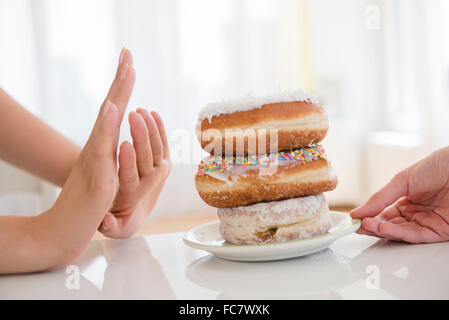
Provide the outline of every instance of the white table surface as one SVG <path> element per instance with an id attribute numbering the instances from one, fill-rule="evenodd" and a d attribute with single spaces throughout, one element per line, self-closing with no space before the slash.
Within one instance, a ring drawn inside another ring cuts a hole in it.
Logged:
<path id="1" fill-rule="evenodd" d="M 392 242 L 354 234 L 338 240 L 328 249 L 306 257 L 272 262 L 233 262 L 220 259 L 205 252 L 187 247 L 182 241 L 182 232 L 133 238 L 126 240 L 104 240 L 92 242 L 82 256 L 74 263 L 80 270 L 79 289 L 68 289 L 66 285 L 67 279 L 75 274 L 66 274 L 66 267 L 42 273 L 0 276 L 0 299 L 281 299 L 425 299 L 430 298 L 449 299 L 449 243 L 414 245 Z"/>

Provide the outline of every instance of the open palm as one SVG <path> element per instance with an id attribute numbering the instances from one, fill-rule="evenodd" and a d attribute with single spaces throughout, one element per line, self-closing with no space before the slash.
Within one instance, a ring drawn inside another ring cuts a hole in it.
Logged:
<path id="1" fill-rule="evenodd" d="M 144 109 L 137 109 L 137 112 L 129 112 L 129 121 L 133 144 L 126 141 L 121 145 L 118 158 L 118 174 L 116 173 L 118 184 L 117 192 L 112 205 L 98 229 L 105 236 L 113 238 L 127 238 L 134 234 L 154 207 L 167 177 L 171 169 L 171 164 L 167 138 L 163 122 L 159 114 L 154 111 L 150 113 Z M 124 49 L 120 59 L 122 64 L 133 66 L 133 59 L 130 50 Z"/>
<path id="2" fill-rule="evenodd" d="M 134 234 L 145 218 L 155 205 L 165 182 L 171 169 L 167 138 L 162 120 L 156 112 L 150 113 L 143 109 L 138 109 L 137 112 L 130 113 L 129 119 L 133 141 L 133 145 L 125 141 L 121 146 L 119 154 L 119 168 L 118 172 L 119 184 L 118 192 L 109 213 L 105 217 L 99 230 L 106 236 L 114 238 L 126 238 Z"/>

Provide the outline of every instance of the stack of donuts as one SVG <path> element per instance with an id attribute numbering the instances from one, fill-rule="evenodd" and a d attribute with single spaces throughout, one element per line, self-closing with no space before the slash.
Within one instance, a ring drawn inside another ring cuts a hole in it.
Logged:
<path id="1" fill-rule="evenodd" d="M 319 143 L 326 136 L 328 129 L 327 114 L 314 97 L 302 90 L 279 92 L 264 96 L 250 95 L 244 98 L 218 102 L 209 104 L 200 112 L 197 125 L 197 135 L 203 149 L 211 154 L 200 162 L 195 179 L 197 191 L 202 199 L 209 205 L 217 208 L 220 221 L 220 232 L 225 240 L 234 244 L 255 244 L 279 242 L 306 238 L 326 233 L 332 225 L 329 210 L 323 192 L 333 190 L 337 184 L 337 179 L 330 165 L 324 149 Z"/>

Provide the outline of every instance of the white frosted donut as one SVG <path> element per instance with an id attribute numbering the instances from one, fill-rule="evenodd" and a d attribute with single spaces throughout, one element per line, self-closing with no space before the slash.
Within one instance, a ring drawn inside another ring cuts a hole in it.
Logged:
<path id="1" fill-rule="evenodd" d="M 323 195 L 318 195 L 295 198 L 286 200 L 261 203 L 249 206 L 229 208 L 222 208 L 218 209 L 218 214 L 220 221 L 220 231 L 224 239 L 229 242 L 235 244 L 257 244 L 279 242 L 308 238 L 326 233 L 331 228 L 331 220 L 327 203 Z"/>
<path id="2" fill-rule="evenodd" d="M 214 155 L 228 155 L 257 154 L 268 153 L 297 148 L 320 142 L 326 136 L 328 129 L 328 118 L 325 111 L 312 96 L 301 90 L 279 92 L 264 96 L 251 96 L 239 99 L 218 102 L 207 105 L 199 114 L 196 130 L 198 139 L 203 149 Z"/>

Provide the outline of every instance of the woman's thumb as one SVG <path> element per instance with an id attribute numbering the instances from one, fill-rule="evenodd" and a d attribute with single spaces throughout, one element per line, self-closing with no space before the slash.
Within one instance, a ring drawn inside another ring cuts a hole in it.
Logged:
<path id="1" fill-rule="evenodd" d="M 95 149 L 94 153 L 98 156 L 107 156 L 115 154 L 116 143 L 118 136 L 118 132 L 119 128 L 117 124 L 118 111 L 116 106 L 110 100 L 106 100 L 100 111 L 100 113 L 97 122 L 90 138 L 94 140 Z"/>

